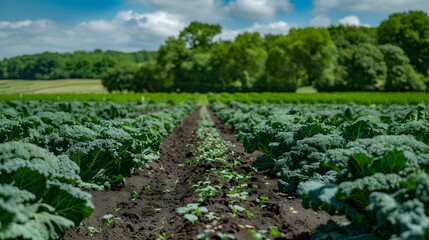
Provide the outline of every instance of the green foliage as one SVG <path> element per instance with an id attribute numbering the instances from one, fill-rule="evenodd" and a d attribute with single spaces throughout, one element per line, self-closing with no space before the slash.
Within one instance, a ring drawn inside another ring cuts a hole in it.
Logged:
<path id="1" fill-rule="evenodd" d="M 407 12 L 390 14 L 389 18 L 381 23 L 378 29 L 378 39 L 379 43 L 384 44 L 389 43 L 398 46 L 404 50 L 410 60 L 411 63 L 417 71 L 427 76 L 429 69 L 429 17 L 425 11 L 411 11 Z"/>
<path id="2" fill-rule="evenodd" d="M 215 36 L 221 33 L 221 26 L 217 24 L 207 24 L 196 21 L 192 22 L 179 33 L 179 39 L 192 49 L 205 50 L 209 49 L 213 45 L 213 41 Z"/>
<path id="3" fill-rule="evenodd" d="M 152 51 L 142 51 L 131 53 L 124 53 L 116 51 L 108 51 L 96 50 L 92 52 L 78 51 L 71 53 L 53 53 L 47 52 L 39 54 L 14 57 L 0 61 L 0 79 L 35 79 L 44 80 L 57 79 L 80 78 L 90 79 L 95 78 L 99 78 L 110 68 L 120 65 L 133 65 L 153 59 L 155 55 Z"/>
<path id="4" fill-rule="evenodd" d="M 357 91 L 380 90 L 384 84 L 385 75 L 387 70 L 383 55 L 377 47 L 377 46 L 366 43 L 353 46 L 347 49 L 342 51 L 338 61 L 340 65 L 344 67 L 345 73 L 342 77 L 345 90 Z"/>
<path id="5" fill-rule="evenodd" d="M 66 171 L 63 176 L 76 184 L 77 179 L 87 182 L 103 185 L 107 183 L 116 184 L 121 179 L 130 176 L 135 168 L 139 167 L 145 162 L 157 158 L 162 137 L 172 132 L 175 127 L 180 123 L 184 116 L 192 110 L 193 104 L 189 102 L 185 104 L 173 107 L 168 104 L 119 103 L 109 102 L 104 103 L 90 102 L 74 102 L 12 101 L 5 104 L 5 108 L 13 106 L 25 116 L 19 117 L 15 114 L 8 116 L 16 120 L 2 119 L 0 121 L 5 123 L 0 129 L 4 136 L 3 141 L 19 140 L 36 144 L 47 149 L 52 153 L 63 158 L 67 158 L 62 167 L 51 166 L 61 172 Z M 44 157 L 44 153 L 25 145 L 19 145 L 21 158 L 25 159 L 33 155 L 33 161 Z M 5 156 L 11 156 L 15 154 L 13 150 L 5 148 L 2 153 Z M 67 172 L 69 168 L 75 171 L 74 175 Z M 155 111 L 154 113 L 141 115 L 149 111 Z M 20 173 L 20 175 L 30 177 L 28 174 Z M 69 159 L 72 160 L 72 166 L 65 164 L 70 163 Z M 29 165 L 30 171 L 35 167 Z M 113 178 L 120 176 L 118 181 Z"/>
<path id="6" fill-rule="evenodd" d="M 346 49 L 354 45 L 363 44 L 363 43 L 376 44 L 377 42 L 377 28 L 360 27 L 343 25 L 332 25 L 328 27 L 328 29 L 330 34 L 333 42 L 334 42 L 338 49 Z"/>
<path id="7" fill-rule="evenodd" d="M 91 196 L 74 186 L 80 179 L 78 175 L 79 170 L 76 164 L 65 157 L 56 157 L 47 151 L 32 144 L 19 142 L 7 142 L 0 145 L 0 186 L 0 211 L 1 215 L 0 222 L 0 238 L 7 239 L 23 238 L 28 239 L 59 239 L 69 227 L 78 226 L 83 219 L 89 217 L 94 209 L 91 200 Z"/>
<path id="8" fill-rule="evenodd" d="M 295 192 L 302 200 L 303 205 L 316 211 L 323 210 L 331 214 L 344 215 L 349 220 L 348 224 L 329 222 L 318 227 L 312 239 L 424 239 L 428 238 L 429 220 L 428 202 L 429 198 L 429 182 L 427 170 L 429 169 L 429 147 L 427 143 L 427 121 L 429 116 L 426 104 L 410 105 L 376 105 L 364 106 L 355 104 L 339 105 L 315 104 L 249 104 L 230 102 L 229 104 L 213 103 L 213 109 L 220 118 L 238 131 L 238 138 L 243 141 L 245 148 L 249 151 L 261 150 L 264 155 L 254 162 L 254 166 L 266 170 L 271 170 L 271 174 L 278 178 L 278 190 L 292 194 Z"/>
<path id="9" fill-rule="evenodd" d="M 386 81 L 384 88 L 387 91 L 424 91 L 426 87 L 421 76 L 418 75 L 413 68 L 409 63 L 409 60 L 402 49 L 393 45 L 387 44 L 379 46 L 379 49 L 384 56 L 384 60 L 387 66 Z"/>
<path id="10" fill-rule="evenodd" d="M 103 86 L 106 87 L 109 92 L 115 91 L 119 91 L 120 92 L 128 90 L 129 91 L 134 91 L 135 86 L 133 86 L 136 70 L 137 72 L 137 67 L 133 65 L 122 65 L 124 66 L 120 66 L 113 68 L 111 68 L 104 73 L 101 77 Z"/>

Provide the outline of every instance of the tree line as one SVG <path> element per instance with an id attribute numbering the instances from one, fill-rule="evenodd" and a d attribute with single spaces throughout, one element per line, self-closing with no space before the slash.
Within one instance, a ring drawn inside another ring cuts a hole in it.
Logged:
<path id="1" fill-rule="evenodd" d="M 110 69 L 103 77 L 103 83 L 109 91 L 124 90 L 139 92 L 144 91 L 169 92 L 178 91 L 192 92 L 251 91 L 295 92 L 299 86 L 313 86 L 319 91 L 423 91 L 427 88 L 429 71 L 429 16 L 421 10 L 392 14 L 376 28 L 344 26 L 332 26 L 325 28 L 307 28 L 293 29 L 286 35 L 270 35 L 262 36 L 258 33 L 244 33 L 239 35 L 232 41 L 219 40 L 215 37 L 222 32 L 220 25 L 193 22 L 180 32 L 177 37 L 171 37 L 159 48 L 155 59 L 143 63 L 140 67 L 116 68 Z"/>
<path id="2" fill-rule="evenodd" d="M 293 92 L 301 86 L 313 86 L 319 91 L 425 91 L 429 84 L 429 17 L 424 11 L 408 11 L 391 15 L 377 27 L 330 26 L 325 28 L 316 28 L 312 27 L 292 29 L 287 35 L 264 35 L 248 32 L 240 34 L 232 41 L 223 40 L 218 37 L 222 30 L 221 25 L 198 22 L 192 22 L 175 37 L 169 37 L 156 52 L 144 51 L 128 54 L 112 51 L 76 52 L 72 54 L 43 53 L 43 54 L 6 59 L 0 62 L 0 78 L 41 79 L 76 78 L 102 78 L 102 83 L 109 91 L 158 92 L 245 92 L 252 91 Z"/>
<path id="3" fill-rule="evenodd" d="M 0 60 L 0 79 L 20 79 L 43 80 L 77 78 L 94 79 L 100 79 L 102 74 L 111 68 L 120 67 L 124 65 L 132 65 L 153 59 L 156 53 L 153 51 L 142 51 L 131 53 L 125 53 L 117 51 L 103 51 L 98 49 L 91 52 L 81 51 L 77 51 L 73 53 L 54 53 L 48 52 L 32 55 L 26 55 Z"/>

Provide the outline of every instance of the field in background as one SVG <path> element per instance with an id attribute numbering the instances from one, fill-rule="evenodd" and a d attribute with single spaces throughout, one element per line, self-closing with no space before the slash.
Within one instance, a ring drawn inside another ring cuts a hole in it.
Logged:
<path id="1" fill-rule="evenodd" d="M 67 80 L 35 81 L 33 80 L 0 80 L 0 100 L 20 99 L 33 100 L 85 100 L 106 101 L 110 100 L 117 101 L 134 101 L 157 102 L 173 102 L 177 103 L 192 100 L 198 104 L 207 104 L 208 102 L 215 101 L 227 102 L 231 100 L 246 102 L 262 103 L 266 102 L 271 103 L 345 103 L 352 102 L 366 104 L 391 103 L 398 103 L 403 104 L 410 103 L 414 104 L 419 103 L 429 103 L 429 94 L 420 92 L 391 93 L 373 92 L 348 92 L 326 93 L 317 93 L 312 87 L 305 87 L 300 89 L 295 93 L 221 93 L 217 94 L 211 93 L 207 94 L 191 93 L 117 93 L 109 94 L 102 86 L 100 80 L 77 80 L 69 79 Z"/>
<path id="2" fill-rule="evenodd" d="M 0 94 L 47 94 L 70 93 L 107 93 L 107 90 L 101 85 L 101 80 L 87 79 L 66 79 L 62 80 L 0 80 Z"/>

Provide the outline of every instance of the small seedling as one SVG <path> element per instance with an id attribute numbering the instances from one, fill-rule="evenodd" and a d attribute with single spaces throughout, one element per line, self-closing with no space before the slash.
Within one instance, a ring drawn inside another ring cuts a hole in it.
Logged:
<path id="1" fill-rule="evenodd" d="M 209 240 L 210 239 L 210 235 L 212 231 L 213 230 L 208 229 L 206 230 L 204 230 L 204 232 L 197 235 L 197 239 L 205 240 Z"/>
<path id="2" fill-rule="evenodd" d="M 279 238 L 284 236 L 284 234 L 276 227 L 270 226 L 272 227 L 269 227 L 268 231 L 271 235 L 273 239 Z"/>
<path id="3" fill-rule="evenodd" d="M 220 218 L 216 216 L 215 217 L 214 212 L 210 212 L 204 216 L 211 222 L 214 220 L 218 220 Z"/>
<path id="4" fill-rule="evenodd" d="M 100 232 L 97 228 L 90 226 L 87 228 L 88 230 L 89 237 L 90 235 L 91 237 L 99 233 Z"/>
<path id="5" fill-rule="evenodd" d="M 239 212 L 244 212 L 247 210 L 243 207 L 238 205 L 229 205 L 229 207 L 234 215 L 235 215 Z"/>
<path id="6" fill-rule="evenodd" d="M 284 234 L 276 227 L 272 227 L 272 226 L 267 229 L 269 230 L 261 230 L 255 231 L 257 230 L 248 230 L 247 233 L 255 240 L 274 239 L 279 238 L 284 236 Z"/>
<path id="7" fill-rule="evenodd" d="M 167 240 L 168 238 L 168 234 L 166 233 L 168 232 L 163 231 L 159 232 L 156 236 L 156 240 Z"/>
<path id="8" fill-rule="evenodd" d="M 132 191 L 130 194 L 130 198 L 132 202 L 135 202 L 139 196 L 139 193 L 136 191 Z"/>
<path id="9" fill-rule="evenodd" d="M 261 232 L 249 229 L 247 232 L 254 240 L 262 240 L 266 239 L 266 238 L 265 234 L 261 233 Z"/>
<path id="10" fill-rule="evenodd" d="M 198 216 L 197 216 L 193 214 L 186 214 L 185 213 L 184 218 L 193 224 L 199 219 Z"/>
<path id="11" fill-rule="evenodd" d="M 176 213 L 180 215 L 183 215 L 185 219 L 189 221 L 193 224 L 203 215 L 201 214 L 209 213 L 208 209 L 205 207 L 200 207 L 198 203 L 191 203 L 184 207 L 176 208 Z"/>
<path id="12" fill-rule="evenodd" d="M 177 187 L 180 181 L 179 179 L 176 179 L 174 183 L 174 188 L 178 188 Z"/>
<path id="13" fill-rule="evenodd" d="M 111 214 L 106 214 L 108 215 L 104 215 L 102 219 L 102 222 L 108 226 L 110 228 L 114 227 L 116 220 L 118 220 L 121 218 L 118 218 Z"/>
<path id="14" fill-rule="evenodd" d="M 235 236 L 234 236 L 230 234 L 220 232 L 216 232 L 216 236 L 222 240 L 234 240 L 236 239 Z"/>
<path id="15" fill-rule="evenodd" d="M 247 209 L 243 212 L 245 212 L 246 216 L 248 219 L 252 219 L 254 215 L 250 210 Z"/>
<path id="16" fill-rule="evenodd" d="M 269 199 L 267 196 L 261 195 L 260 197 L 256 199 L 257 203 L 260 208 L 263 208 L 267 206 L 266 204 Z"/>
<path id="17" fill-rule="evenodd" d="M 146 193 L 148 193 L 152 192 L 152 187 L 149 185 L 147 185 L 145 189 Z"/>

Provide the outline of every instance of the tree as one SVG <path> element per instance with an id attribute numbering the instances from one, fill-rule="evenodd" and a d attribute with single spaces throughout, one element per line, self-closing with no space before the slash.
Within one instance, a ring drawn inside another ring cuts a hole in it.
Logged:
<path id="1" fill-rule="evenodd" d="M 386 91 L 424 91 L 426 87 L 421 77 L 418 75 L 410 64 L 410 61 L 401 48 L 390 44 L 380 45 L 379 48 L 384 57 L 384 59 L 387 68 L 385 88 Z"/>
<path id="2" fill-rule="evenodd" d="M 378 40 L 380 44 L 385 44 L 389 43 L 398 46 L 402 48 L 410 60 L 411 64 L 422 74 L 429 75 L 429 16 L 423 11 L 410 11 L 408 12 L 391 14 L 389 18 L 381 23 L 378 29 Z"/>
<path id="3" fill-rule="evenodd" d="M 120 91 L 120 92 L 128 90 L 128 91 L 132 91 L 134 89 L 133 86 L 135 75 L 137 68 L 135 65 L 120 65 L 114 68 L 110 68 L 107 72 L 103 74 L 102 79 L 102 83 L 105 88 L 110 92 L 116 91 Z"/>
<path id="4" fill-rule="evenodd" d="M 221 26 L 217 24 L 209 24 L 203 23 L 196 21 L 189 24 L 186 28 L 181 31 L 179 35 L 179 39 L 185 43 L 189 47 L 192 49 L 199 49 L 206 50 L 210 49 L 213 45 L 214 41 L 214 37 L 222 31 Z"/>
<path id="5" fill-rule="evenodd" d="M 297 87 L 301 85 L 311 85 L 320 80 L 328 72 L 327 69 L 333 69 L 337 54 L 337 50 L 330 37 L 329 33 L 326 29 L 308 28 L 303 29 L 292 29 L 288 36 L 274 37 L 270 37 L 271 41 L 267 66 L 268 83 L 272 83 L 278 85 L 282 82 L 287 85 L 289 90 L 293 90 L 293 86 Z"/>
<path id="6" fill-rule="evenodd" d="M 231 44 L 225 60 L 224 61 L 227 65 L 227 71 L 230 84 L 234 87 L 241 90 L 248 90 L 252 89 L 254 85 L 265 73 L 265 65 L 268 55 L 264 47 L 264 41 L 259 33 L 244 33 L 238 35 L 235 40 Z"/>
<path id="7" fill-rule="evenodd" d="M 281 48 L 277 46 L 275 46 L 270 49 L 266 63 L 267 75 L 265 81 L 265 87 L 260 86 L 264 91 L 285 92 L 295 92 L 298 86 L 299 79 L 305 78 L 306 73 L 300 65 L 292 59 L 291 55 L 287 54 L 286 50 Z"/>
<path id="8" fill-rule="evenodd" d="M 377 28 L 358 27 L 354 26 L 338 25 L 334 25 L 327 28 L 331 36 L 332 41 L 333 41 L 338 49 L 342 49 L 351 47 L 353 45 L 361 44 L 365 43 L 376 44 L 377 42 Z"/>
<path id="9" fill-rule="evenodd" d="M 173 82 L 169 81 L 168 82 L 169 78 L 164 77 L 162 73 L 163 73 L 156 61 L 149 61 L 142 64 L 142 65 L 136 73 L 134 77 L 131 82 L 130 90 L 137 92 L 141 92 L 145 91 L 152 92 L 164 92 L 169 90 L 173 84 Z"/>
<path id="10" fill-rule="evenodd" d="M 387 70 L 383 55 L 377 46 L 365 43 L 363 44 L 356 45 L 342 51 L 339 59 L 339 63 L 344 69 L 343 74 L 346 90 L 356 91 L 381 90 L 385 83 L 385 79 Z"/>
<path id="11" fill-rule="evenodd" d="M 180 68 L 181 64 L 188 55 L 190 51 L 185 47 L 185 43 L 182 41 L 173 37 L 169 37 L 164 44 L 160 46 L 156 59 L 156 63 L 162 72 L 162 77 L 164 81 L 169 82 L 176 83 L 176 81 L 181 81 L 180 77 Z"/>

